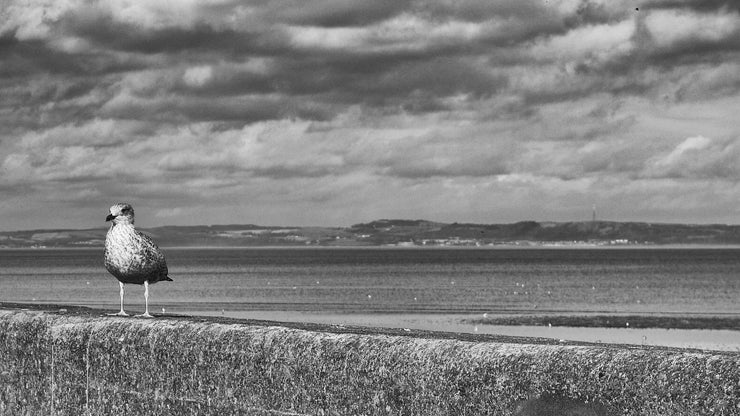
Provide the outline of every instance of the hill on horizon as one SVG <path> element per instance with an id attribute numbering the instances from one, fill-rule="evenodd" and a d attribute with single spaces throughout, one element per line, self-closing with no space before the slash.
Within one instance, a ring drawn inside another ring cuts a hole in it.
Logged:
<path id="1" fill-rule="evenodd" d="M 704 224 L 681 224 L 603 221 L 559 222 L 522 221 L 504 224 L 447 223 L 423 220 L 382 219 L 347 227 L 318 227 L 264 226 L 249 224 L 178 226 L 164 226 L 140 229 L 155 238 L 159 245 L 164 247 L 311 246 L 483 246 L 510 245 L 519 246 L 584 245 L 656 245 L 679 244 L 716 245 L 740 245 L 740 225 Z M 0 248 L 103 247 L 107 228 L 79 230 L 52 229 L 0 232 Z"/>

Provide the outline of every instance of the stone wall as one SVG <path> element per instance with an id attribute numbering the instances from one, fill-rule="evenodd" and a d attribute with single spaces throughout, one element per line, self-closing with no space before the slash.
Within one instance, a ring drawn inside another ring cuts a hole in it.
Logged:
<path id="1" fill-rule="evenodd" d="M 102 316 L 101 312 L 82 308 L 25 310 L 0 306 L 0 415 L 243 415 L 510 415 L 514 414 L 643 415 L 740 415 L 740 354 L 607 345 L 550 343 L 536 339 L 514 339 L 396 330 L 365 330 L 355 328 L 168 316 L 148 320 Z"/>

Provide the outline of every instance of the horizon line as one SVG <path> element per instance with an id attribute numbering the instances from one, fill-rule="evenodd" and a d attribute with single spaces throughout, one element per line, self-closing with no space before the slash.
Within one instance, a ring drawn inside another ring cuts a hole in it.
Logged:
<path id="1" fill-rule="evenodd" d="M 463 222 L 459 221 L 447 222 L 422 219 L 388 218 L 382 218 L 364 222 L 360 222 L 350 225 L 265 225 L 253 223 L 236 223 L 182 225 L 170 224 L 140 227 L 143 229 L 148 229 L 170 227 L 214 227 L 237 226 L 251 226 L 269 228 L 349 228 L 360 225 L 386 221 L 390 222 L 395 221 L 426 222 L 447 225 L 457 224 L 464 225 L 508 225 L 532 222 L 540 224 L 547 223 L 563 224 L 572 223 L 618 223 L 623 224 L 627 223 L 644 224 L 671 225 L 698 226 L 740 226 L 740 223 L 736 224 L 724 223 L 712 223 L 665 222 L 653 221 L 626 221 L 599 219 L 595 220 L 565 221 L 543 220 L 523 220 L 511 222 L 491 222 L 487 223 L 477 222 Z M 86 228 L 47 228 L 4 230 L 0 230 L 0 233 L 11 233 L 41 231 L 52 231 L 56 232 L 67 231 L 81 231 L 107 229 L 110 227 L 106 226 Z"/>

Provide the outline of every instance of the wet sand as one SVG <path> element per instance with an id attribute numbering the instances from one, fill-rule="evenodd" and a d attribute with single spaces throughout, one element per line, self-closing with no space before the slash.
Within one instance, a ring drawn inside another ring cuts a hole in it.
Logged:
<path id="1" fill-rule="evenodd" d="M 609 327 L 581 326 L 583 322 L 588 320 L 588 316 L 578 316 L 571 326 L 519 325 L 505 325 L 495 324 L 495 320 L 486 321 L 487 317 L 478 315 L 438 314 L 346 314 L 288 311 L 203 311 L 184 311 L 178 310 L 177 313 L 205 316 L 220 316 L 233 318 L 266 320 L 290 322 L 306 322 L 324 324 L 413 329 L 452 332 L 550 338 L 560 340 L 618 344 L 649 345 L 724 351 L 740 352 L 740 331 L 731 329 L 684 329 L 621 327 Z M 638 321 L 633 318 L 634 326 L 639 326 Z"/>

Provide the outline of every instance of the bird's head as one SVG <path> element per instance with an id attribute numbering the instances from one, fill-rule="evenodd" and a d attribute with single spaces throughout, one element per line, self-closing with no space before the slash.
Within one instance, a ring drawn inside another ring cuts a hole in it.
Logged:
<path id="1" fill-rule="evenodd" d="M 106 221 L 111 221 L 115 224 L 119 224 L 123 223 L 128 224 L 134 224 L 134 211 L 131 205 L 127 203 L 119 203 L 110 207 L 110 214 L 106 217 Z"/>

